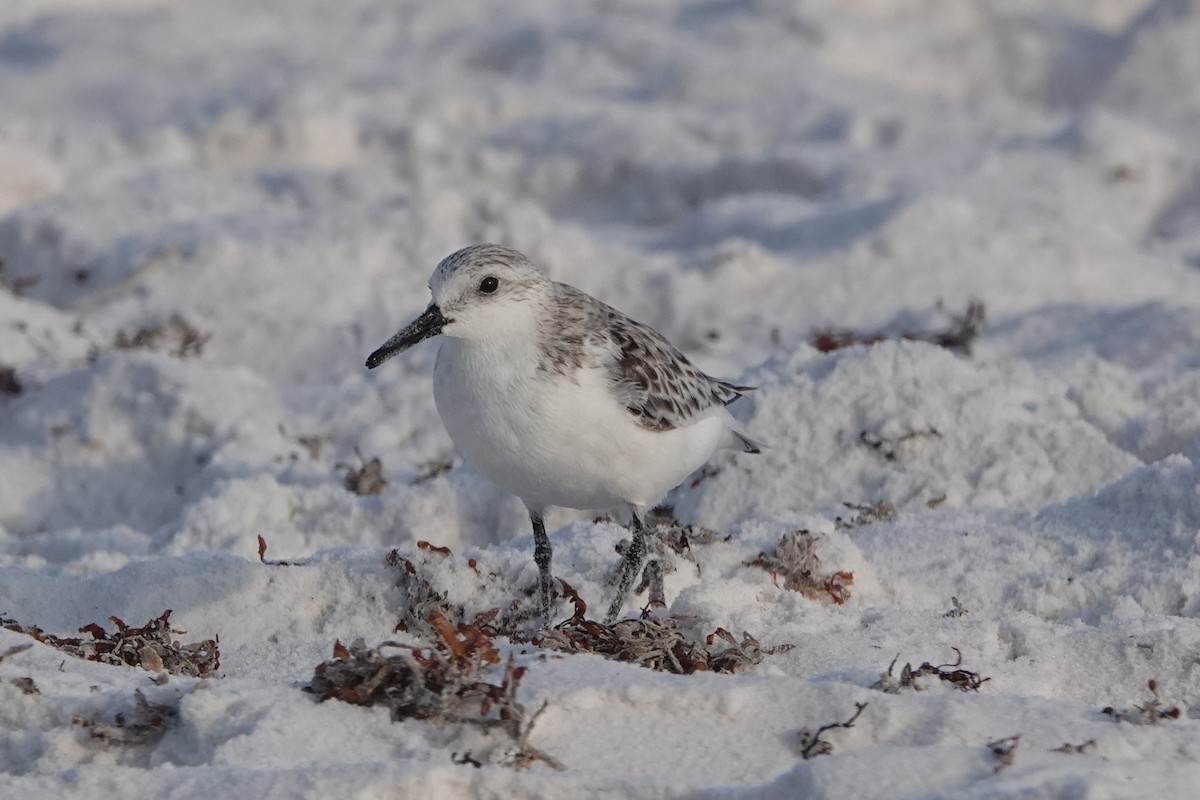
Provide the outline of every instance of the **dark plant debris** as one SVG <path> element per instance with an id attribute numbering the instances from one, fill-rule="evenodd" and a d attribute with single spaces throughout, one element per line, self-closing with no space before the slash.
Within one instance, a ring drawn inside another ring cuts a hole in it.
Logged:
<path id="1" fill-rule="evenodd" d="M 843 728 L 852 728 L 859 717 L 869 704 L 865 702 L 855 702 L 856 710 L 850 718 L 843 722 L 832 723 L 821 726 L 814 732 L 807 728 L 803 728 L 798 732 L 796 740 L 796 750 L 801 757 L 806 760 L 831 753 L 834 749 L 832 744 L 823 738 L 824 734 L 832 730 Z"/>
<path id="2" fill-rule="evenodd" d="M 419 574 L 417 567 L 412 561 L 400 554 L 398 550 L 392 549 L 386 558 L 387 565 L 397 569 L 397 583 L 404 595 L 404 609 L 401 619 L 394 628 L 398 632 L 408 632 L 422 639 L 435 638 L 438 634 L 428 623 L 429 616 L 435 613 L 446 618 L 462 620 L 465 612 L 461 607 L 453 607 L 446 601 L 446 594 L 437 592 L 426 578 Z"/>
<path id="3" fill-rule="evenodd" d="M 859 437 L 860 442 L 877 453 L 887 461 L 898 461 L 898 450 L 900 446 L 914 439 L 928 437 L 941 438 L 942 434 L 936 429 L 932 427 L 922 431 L 914 431 L 892 439 L 884 438 L 865 430 L 861 431 Z"/>
<path id="4" fill-rule="evenodd" d="M 917 681 L 922 677 L 933 676 L 954 686 L 963 691 L 978 691 L 981 686 L 991 678 L 981 677 L 978 673 L 960 668 L 962 661 L 962 654 L 960 650 L 952 647 L 956 655 L 956 661 L 952 664 L 933 665 L 927 661 L 914 670 L 909 662 L 905 664 L 898 677 L 892 673 L 899 656 L 894 657 L 887 670 L 871 688 L 891 694 L 899 694 L 904 688 L 920 691 L 922 687 Z"/>
<path id="5" fill-rule="evenodd" d="M 31 649 L 33 645 L 29 643 L 24 643 L 22 644 L 15 645 L 0 653 L 0 663 L 2 663 L 5 659 Z"/>
<path id="6" fill-rule="evenodd" d="M 456 622 L 466 622 L 466 611 L 462 606 L 449 603 L 446 592 L 438 592 L 412 561 L 393 548 L 385 559 L 387 565 L 396 569 L 397 585 L 404 597 L 404 610 L 395 628 L 396 632 L 407 632 L 421 639 L 437 638 L 438 633 L 430 627 L 428 620 L 433 611 Z M 516 635 L 523 623 L 529 623 L 541 614 L 533 608 L 523 606 L 519 600 L 515 600 L 506 609 L 492 608 L 478 613 L 469 623 L 488 637 Z M 419 551 L 440 558 L 452 557 L 452 551 L 447 547 L 437 546 L 421 539 L 417 544 Z M 467 565 L 481 578 L 490 579 L 498 576 L 491 571 L 485 575 L 479 570 L 477 560 L 467 559 Z"/>
<path id="7" fill-rule="evenodd" d="M 418 540 L 416 544 L 418 549 L 441 557 L 448 557 L 452 555 L 452 550 L 448 547 L 435 545 L 425 540 Z"/>
<path id="8" fill-rule="evenodd" d="M 756 566 L 768 571 L 776 585 L 781 575 L 784 580 L 784 588 L 798 592 L 814 600 L 842 605 L 851 597 L 850 587 L 854 581 L 853 573 L 848 571 L 824 572 L 815 550 L 816 536 L 805 528 L 783 534 L 773 553 L 761 552 L 755 559 L 745 562 L 745 566 Z"/>
<path id="9" fill-rule="evenodd" d="M 962 604 L 957 597 L 951 596 L 952 609 L 946 612 L 941 616 L 948 618 L 960 618 L 966 616 L 969 612 Z"/>
<path id="10" fill-rule="evenodd" d="M 1054 748 L 1052 752 L 1057 752 L 1067 754 L 1081 754 L 1085 755 L 1095 749 L 1096 743 L 1095 739 L 1090 739 L 1082 743 L 1076 744 L 1065 743 L 1058 748 Z"/>
<path id="11" fill-rule="evenodd" d="M 855 512 L 854 516 L 848 521 L 839 516 L 835 520 L 835 529 L 849 529 L 879 522 L 887 522 L 894 521 L 897 517 L 896 508 L 891 503 L 880 501 L 872 505 L 864 505 L 847 502 L 843 502 L 843 506 L 849 510 Z"/>
<path id="12" fill-rule="evenodd" d="M 19 689 L 25 694 L 42 694 L 31 677 L 27 676 L 12 678 L 9 682 Z"/>
<path id="13" fill-rule="evenodd" d="M 333 699 L 364 706 L 382 705 L 390 711 L 393 720 L 419 719 L 478 726 L 486 730 L 501 729 L 516 745 L 504 754 L 500 763 L 520 769 L 540 761 L 555 769 L 563 768 L 554 758 L 530 746 L 529 738 L 533 725 L 543 709 L 530 716 L 515 697 L 526 670 L 509 658 L 499 683 L 491 683 L 481 678 L 484 670 L 500 662 L 492 641 L 475 626 L 452 622 L 434 610 L 425 622 L 438 635 L 431 647 L 416 647 L 388 641 L 369 649 L 361 639 L 347 647 L 335 642 L 333 658 L 317 666 L 308 689 L 323 701 Z M 459 763 L 481 764 L 467 752 Z"/>
<path id="14" fill-rule="evenodd" d="M 92 639 L 60 637 L 45 633 L 38 627 L 24 625 L 0 615 L 0 627 L 28 635 L 40 642 L 78 658 L 114 665 L 140 667 L 150 672 L 158 672 L 195 677 L 215 677 L 218 673 L 220 661 L 218 638 L 183 645 L 171 636 L 187 632 L 172 629 L 169 624 L 171 610 L 167 610 L 160 616 L 137 628 L 130 627 L 118 617 L 112 616 L 108 618 L 118 629 L 111 634 L 95 622 L 80 628 L 78 632 L 89 634 Z"/>
<path id="15" fill-rule="evenodd" d="M 25 694 L 41 694 L 31 677 L 26 676 L 9 679 L 9 683 L 15 686 Z M 30 649 L 33 645 L 28 643 L 15 645 L 0 653 L 0 663 L 12 656 Z"/>
<path id="16" fill-rule="evenodd" d="M 417 474 L 411 482 L 411 486 L 417 486 L 435 479 L 444 475 L 450 471 L 454 465 L 453 459 L 449 457 L 443 457 L 427 461 L 419 467 Z"/>
<path id="17" fill-rule="evenodd" d="M 663 524 L 657 524 L 651 529 L 656 537 L 678 554 L 694 560 L 692 544 L 702 545 L 711 544 L 719 541 L 726 542 L 732 539 L 731 535 L 722 535 L 713 530 L 694 523 L 684 524 L 675 519 Z"/>
<path id="18" fill-rule="evenodd" d="M 369 649 L 361 639 L 347 646 L 335 641 L 332 659 L 317 666 L 308 689 L 323 700 L 334 699 L 359 705 L 382 705 L 390 709 L 393 719 L 439 719 L 452 722 L 487 717 L 493 704 L 514 693 L 525 670 L 514 668 L 501 685 L 479 683 L 479 676 L 483 668 L 500 662 L 497 651 L 485 635 L 464 625 L 454 626 L 436 611 L 429 618 L 430 629 L 444 631 L 444 636 L 427 649 L 389 641 Z M 499 709 L 494 718 L 498 721 L 505 709 Z M 384 650 L 396 650 L 388 655 Z M 512 715 L 504 714 L 505 721 Z"/>
<path id="19" fill-rule="evenodd" d="M 309 456 L 310 460 L 318 460 L 324 445 L 329 441 L 329 437 L 322 435 L 300 435 L 296 440 L 298 444 L 305 448 Z"/>
<path id="20" fill-rule="evenodd" d="M 651 520 L 647 542 L 653 553 L 664 557 L 668 550 L 686 559 L 696 566 L 697 574 L 701 574 L 701 568 L 695 552 L 694 545 L 705 545 L 720 541 L 729 541 L 732 536 L 719 534 L 714 530 L 692 523 L 684 524 L 671 516 L 672 509 L 666 508 L 664 514 L 654 514 Z M 629 544 L 629 540 L 623 540 L 617 551 L 623 555 L 624 549 Z"/>
<path id="21" fill-rule="evenodd" d="M 572 605 L 573 615 L 547 631 L 532 628 L 540 614 L 531 592 L 501 608 L 494 607 L 468 617 L 465 608 L 449 603 L 446 593 L 437 591 L 414 562 L 393 549 L 386 562 L 396 569 L 398 585 L 404 595 L 404 611 L 396 629 L 426 641 L 446 641 L 446 630 L 432 627 L 430 620 L 446 620 L 460 635 L 471 639 L 505 637 L 515 643 L 528 644 L 563 653 L 591 653 L 661 671 L 687 675 L 699 671 L 733 673 L 760 662 L 764 656 L 791 650 L 791 644 L 765 648 L 752 636 L 745 632 L 740 640 L 720 627 L 702 643 L 689 640 L 680 629 L 683 621 L 670 616 L 650 617 L 648 611 L 657 604 L 649 603 L 645 618 L 621 620 L 611 626 L 587 618 L 587 604 L 572 586 L 561 579 L 557 581 L 558 595 Z M 449 557 L 449 549 L 430 546 L 422 550 Z M 652 595 L 656 592 L 653 568 L 649 580 L 643 580 Z"/>
<path id="22" fill-rule="evenodd" d="M 23 393 L 24 387 L 20 380 L 17 378 L 15 368 L 8 366 L 4 366 L 0 365 L 0 396 L 18 396 Z"/>
<path id="23" fill-rule="evenodd" d="M 160 320 L 135 329 L 118 331 L 114 341 L 114 346 L 119 349 L 145 349 L 156 350 L 165 349 L 171 356 L 182 359 L 201 356 L 204 347 L 211 338 L 211 333 L 203 333 L 191 323 L 180 315 L 175 314 L 165 321 Z"/>
<path id="24" fill-rule="evenodd" d="M 794 649 L 794 645 L 785 643 L 768 648 L 763 648 L 758 640 L 743 630 L 742 640 L 738 641 L 728 630 L 718 627 L 714 633 L 708 635 L 705 640 L 709 651 L 708 670 L 717 673 L 735 673 L 761 662 L 764 656 L 783 653 Z M 728 646 L 722 647 L 719 642 L 723 642 Z"/>
<path id="25" fill-rule="evenodd" d="M 539 632 L 527 638 L 518 633 L 512 637 L 514 641 L 527 641 L 537 646 L 561 652 L 598 654 L 613 660 L 632 663 L 654 670 L 682 674 L 699 672 L 734 673 L 761 662 L 763 657 L 793 649 L 789 644 L 764 649 L 760 642 L 748 633 L 744 633 L 740 641 L 725 629 L 719 628 L 707 637 L 704 644 L 688 640 L 679 629 L 681 621 L 673 617 L 627 619 L 608 625 L 586 618 L 587 605 L 572 586 L 560 579 L 561 593 L 574 605 L 574 615 L 550 630 Z"/>
<path id="26" fill-rule="evenodd" d="M 258 555 L 261 563 L 272 566 L 295 566 L 301 562 L 282 560 L 266 560 L 265 555 L 268 548 L 266 541 L 262 535 L 257 535 L 258 551 Z"/>
<path id="27" fill-rule="evenodd" d="M 557 771 L 565 769 L 562 763 L 540 750 L 532 747 L 529 743 L 529 738 L 536 722 L 545 711 L 549 702 L 543 701 L 542 705 L 527 721 L 523 721 L 520 726 L 520 734 L 517 738 L 517 746 L 507 751 L 501 761 L 501 765 L 519 770 L 527 768 L 538 762 L 544 763 L 549 767 Z"/>
<path id="28" fill-rule="evenodd" d="M 343 483 L 346 489 L 359 496 L 380 494 L 388 484 L 388 480 L 384 477 L 382 463 L 378 457 L 374 457 L 368 461 L 363 459 L 359 452 L 360 468 L 339 462 L 334 468 L 347 470 Z"/>
<path id="29" fill-rule="evenodd" d="M 722 467 L 714 464 L 705 464 L 698 472 L 690 484 L 690 488 L 694 489 L 707 480 L 718 475 L 722 472 Z"/>
<path id="30" fill-rule="evenodd" d="M 999 772 L 1015 763 L 1017 749 L 1022 735 L 1014 735 L 991 741 L 986 745 L 996 758 L 997 762 L 994 771 Z"/>
<path id="31" fill-rule="evenodd" d="M 127 746 L 151 744 L 159 740 L 178 719 L 178 708 L 147 700 L 139 688 L 134 694 L 134 705 L 132 711 L 118 713 L 112 722 L 75 715 L 72 721 L 74 725 L 87 730 L 91 742 L 106 745 L 122 745 Z"/>
<path id="32" fill-rule="evenodd" d="M 325 445 L 332 441 L 331 436 L 327 434 L 318 433 L 294 435 L 290 433 L 286 425 L 281 422 L 277 426 L 280 437 L 293 441 L 306 452 L 310 460 L 317 461 L 320 457 Z M 292 451 L 289 455 L 290 460 L 294 462 L 299 460 L 301 453 Z M 282 460 L 281 456 L 277 457 L 277 461 Z"/>
<path id="33" fill-rule="evenodd" d="M 1175 720 L 1181 718 L 1181 711 L 1179 707 L 1175 706 L 1164 708 L 1158 693 L 1158 685 L 1156 680 L 1152 679 L 1147 682 L 1147 687 L 1152 696 L 1150 701 L 1143 706 L 1135 705 L 1131 708 L 1123 709 L 1116 709 L 1110 706 L 1103 709 L 1101 712 L 1112 717 L 1118 722 L 1123 721 L 1138 725 L 1151 725 L 1166 720 Z"/>
<path id="34" fill-rule="evenodd" d="M 896 334 L 879 331 L 871 333 L 861 333 L 846 329 L 830 328 L 818 329 L 811 334 L 809 341 L 812 346 L 822 352 L 829 352 L 856 345 L 871 345 L 890 339 L 925 341 L 945 348 L 958 350 L 970 357 L 973 344 L 980 334 L 986 322 L 986 312 L 984 303 L 978 300 L 970 300 L 964 313 L 951 315 L 949 323 L 945 328 L 927 331 L 907 331 Z M 936 307 L 942 308 L 940 301 Z"/>
<path id="35" fill-rule="evenodd" d="M 37 285 L 41 279 L 41 275 L 32 274 L 17 277 L 11 282 L 10 289 L 12 294 L 18 297 L 24 296 L 27 291 Z"/>

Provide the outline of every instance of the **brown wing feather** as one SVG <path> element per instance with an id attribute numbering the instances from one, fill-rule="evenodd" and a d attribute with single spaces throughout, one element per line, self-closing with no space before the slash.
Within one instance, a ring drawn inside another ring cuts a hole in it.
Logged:
<path id="1" fill-rule="evenodd" d="M 618 311 L 565 284 L 559 284 L 553 332 L 547 331 L 545 342 L 548 357 L 541 368 L 563 373 L 582 365 L 581 355 L 588 350 L 593 354 L 599 353 L 610 376 L 613 392 L 640 424 L 649 430 L 662 431 L 680 427 L 713 407 L 727 404 L 749 389 L 712 378 L 697 368 L 671 343 L 650 327 L 630 319 Z"/>

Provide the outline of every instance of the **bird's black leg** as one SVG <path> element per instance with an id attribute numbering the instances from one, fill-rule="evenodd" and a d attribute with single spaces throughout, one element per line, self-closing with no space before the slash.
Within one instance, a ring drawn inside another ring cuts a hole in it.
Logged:
<path id="1" fill-rule="evenodd" d="M 533 528 L 535 547 L 534 557 L 539 571 L 539 594 L 543 628 L 550 628 L 551 596 L 551 569 L 552 549 L 545 529 L 541 512 L 530 510 L 530 516 Z"/>
<path id="2" fill-rule="evenodd" d="M 640 510 L 631 506 L 633 518 L 632 541 L 624 556 L 616 595 L 612 601 L 604 620 L 605 624 L 612 624 L 620 613 L 625 600 L 633 583 L 646 551 L 645 536 L 645 524 Z"/>

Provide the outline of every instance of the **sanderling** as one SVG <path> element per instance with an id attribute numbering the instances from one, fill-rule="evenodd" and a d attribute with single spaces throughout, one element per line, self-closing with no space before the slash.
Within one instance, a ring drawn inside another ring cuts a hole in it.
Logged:
<path id="1" fill-rule="evenodd" d="M 659 333 L 569 285 L 554 282 L 516 250 L 488 244 L 463 248 L 440 261 L 429 282 L 433 301 L 421 315 L 370 355 L 365 364 L 371 369 L 426 338 L 443 335 L 434 370 L 434 396 L 439 415 L 458 450 L 475 469 L 526 503 L 533 529 L 543 625 L 550 626 L 551 548 L 542 517 L 548 506 L 595 510 L 627 506 L 632 514 L 632 543 L 624 555 L 617 591 L 604 621 L 611 623 L 617 618 L 645 553 L 645 511 L 723 447 L 757 454 L 760 445 L 742 431 L 725 407 L 749 388 L 706 376 Z"/>

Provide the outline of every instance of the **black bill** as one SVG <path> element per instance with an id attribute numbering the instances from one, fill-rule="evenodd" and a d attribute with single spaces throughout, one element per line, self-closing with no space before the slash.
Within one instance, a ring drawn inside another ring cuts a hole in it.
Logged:
<path id="1" fill-rule="evenodd" d="M 373 369 L 392 357 L 402 352 L 423 340 L 441 334 L 446 321 L 437 305 L 431 305 L 418 318 L 397 333 L 369 356 L 365 364 L 368 369 Z"/>

